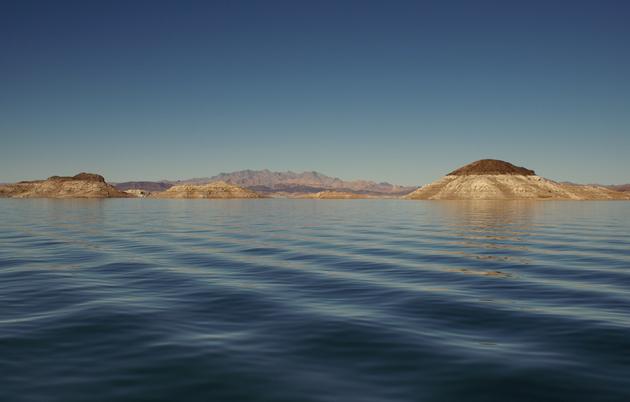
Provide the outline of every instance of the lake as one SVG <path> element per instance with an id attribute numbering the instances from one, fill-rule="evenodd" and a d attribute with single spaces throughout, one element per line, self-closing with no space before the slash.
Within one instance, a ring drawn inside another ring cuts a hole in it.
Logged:
<path id="1" fill-rule="evenodd" d="M 630 202 L 413 201 L 397 200 L 162 200 L 136 199 L 76 200 L 0 200 L 0 401 L 8 401 L 422 401 L 630 401 Z"/>

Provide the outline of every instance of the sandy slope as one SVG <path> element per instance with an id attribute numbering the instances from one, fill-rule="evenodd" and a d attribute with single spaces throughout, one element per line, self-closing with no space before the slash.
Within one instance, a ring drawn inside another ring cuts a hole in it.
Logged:
<path id="1" fill-rule="evenodd" d="M 589 186 L 562 184 L 534 175 L 494 174 L 482 174 L 480 175 L 448 175 L 409 194 L 404 198 L 411 199 L 548 199 L 581 200 L 605 200 L 630 199 L 630 195 L 598 186 Z"/>

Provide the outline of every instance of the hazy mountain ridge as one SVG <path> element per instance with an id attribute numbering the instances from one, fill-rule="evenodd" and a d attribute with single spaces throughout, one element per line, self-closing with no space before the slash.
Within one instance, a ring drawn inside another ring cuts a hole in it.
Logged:
<path id="1" fill-rule="evenodd" d="M 601 185 L 601 186 L 612 190 L 624 192 L 630 192 L 630 182 L 629 184 L 609 185 Z"/>
<path id="2" fill-rule="evenodd" d="M 601 187 L 611 190 L 622 192 L 630 192 L 630 183 L 626 184 L 605 184 L 591 183 L 586 185 L 590 186 Z M 561 184 L 574 185 L 582 185 L 582 184 L 569 181 L 562 181 Z"/>
<path id="3" fill-rule="evenodd" d="M 396 185 L 385 182 L 378 183 L 373 181 L 363 180 L 346 181 L 314 171 L 298 173 L 290 171 L 282 172 L 266 170 L 245 170 L 229 173 L 222 173 L 209 179 L 211 181 L 221 181 L 265 192 L 281 191 L 288 192 L 318 192 L 326 190 L 338 190 L 347 192 L 385 194 L 406 194 L 413 190 L 417 187 Z"/>
<path id="4" fill-rule="evenodd" d="M 271 171 L 267 169 L 261 170 L 252 170 L 248 169 L 229 173 L 221 173 L 212 177 L 187 179 L 187 180 L 148 182 L 150 181 L 141 181 L 117 183 L 115 187 L 121 190 L 138 189 L 150 191 L 163 191 L 174 185 L 189 184 L 200 184 L 221 181 L 262 193 L 284 192 L 289 193 L 317 193 L 322 191 L 331 190 L 356 193 L 357 194 L 372 194 L 401 195 L 408 194 L 418 187 L 396 185 L 385 182 L 378 183 L 373 181 L 363 180 L 346 181 L 314 171 L 298 173 L 290 171 L 282 172 Z"/>
<path id="5" fill-rule="evenodd" d="M 155 182 L 151 181 L 131 181 L 129 182 L 115 183 L 114 185 L 118 190 L 125 191 L 134 189 L 154 192 L 157 191 L 163 191 L 167 190 L 173 186 L 171 183 L 164 181 Z"/>

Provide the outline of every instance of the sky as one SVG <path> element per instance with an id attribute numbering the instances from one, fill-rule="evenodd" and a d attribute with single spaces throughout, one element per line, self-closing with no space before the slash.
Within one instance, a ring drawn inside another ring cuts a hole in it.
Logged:
<path id="1" fill-rule="evenodd" d="M 467 163 L 483 158 L 503 159 L 555 180 L 605 184 L 630 183 L 630 1 L 311 1 L 38 1 L 0 1 L 0 183 L 88 171 L 103 174 L 108 181 L 182 179 L 245 169 L 316 171 L 345 179 L 367 179 L 410 185 L 425 184 Z"/>

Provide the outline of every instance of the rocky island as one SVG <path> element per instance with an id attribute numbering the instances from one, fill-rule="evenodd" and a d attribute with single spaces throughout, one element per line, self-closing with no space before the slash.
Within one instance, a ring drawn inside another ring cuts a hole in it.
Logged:
<path id="1" fill-rule="evenodd" d="M 249 199 L 266 198 L 255 192 L 232 184 L 221 181 L 217 181 L 204 184 L 185 184 L 172 186 L 168 190 L 160 192 L 150 193 L 147 197 L 154 198 L 168 198 L 191 199 Z"/>
<path id="2" fill-rule="evenodd" d="M 23 181 L 17 183 L 11 184 L 0 185 L 0 197 L 11 198 L 127 198 L 133 196 L 117 189 L 105 181 L 104 177 L 97 174 L 89 173 L 80 173 L 74 176 L 52 176 L 45 180 Z"/>
<path id="3" fill-rule="evenodd" d="M 559 183 L 536 175 L 534 171 L 526 168 L 516 166 L 504 161 L 492 159 L 484 159 L 469 164 L 450 173 L 438 180 L 422 187 L 404 197 L 408 199 L 425 200 L 454 200 L 485 199 L 508 200 L 514 199 L 551 200 L 630 200 L 629 194 L 613 190 L 599 186 Z"/>

